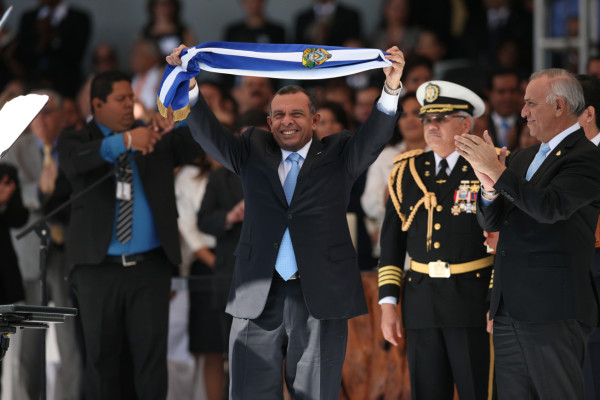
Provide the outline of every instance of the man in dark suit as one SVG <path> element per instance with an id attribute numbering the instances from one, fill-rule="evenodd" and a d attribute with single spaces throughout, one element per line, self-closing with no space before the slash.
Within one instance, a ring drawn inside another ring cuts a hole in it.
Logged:
<path id="1" fill-rule="evenodd" d="M 81 68 L 81 63 L 87 47 L 91 32 L 91 22 L 89 16 L 84 12 L 68 4 L 67 0 L 39 0 L 39 6 L 25 13 L 21 19 L 16 39 L 17 45 L 15 56 L 20 66 L 20 73 L 24 74 L 23 78 L 28 82 L 38 86 L 51 88 L 68 97 L 75 97 L 82 81 Z"/>
<path id="2" fill-rule="evenodd" d="M 517 123 L 519 116 L 519 99 L 520 95 L 519 88 L 520 81 L 519 76 L 516 71 L 507 69 L 499 69 L 492 72 L 488 78 L 486 93 L 491 107 L 489 119 L 489 132 L 496 146 L 501 147 L 507 146 L 510 151 L 519 146 L 518 140 Z M 476 132 L 478 135 L 482 132 Z"/>
<path id="3" fill-rule="evenodd" d="M 600 152 L 585 136 L 576 119 L 584 108 L 584 99 L 579 81 L 565 70 L 550 69 L 533 73 L 527 87 L 521 115 L 526 119 L 532 135 L 543 143 L 512 153 L 504 166 L 505 151 L 501 151 L 499 160 L 489 135 L 485 132 L 484 139 L 470 135 L 456 136 L 458 152 L 469 161 L 481 182 L 482 198 L 478 202 L 478 219 L 484 230 L 500 232 L 497 248 L 489 317 L 494 319 L 494 340 L 497 386 L 499 399 L 547 398 L 582 399 L 584 395 L 584 382 L 582 370 L 588 336 L 598 322 L 598 306 L 590 273 L 594 252 L 595 232 L 600 206 Z"/>
<path id="4" fill-rule="evenodd" d="M 155 128 L 136 125 L 133 116 L 133 93 L 128 76 L 114 70 L 96 75 L 91 85 L 91 101 L 94 118 L 80 131 L 65 132 L 59 137 L 58 148 L 61 167 L 71 182 L 75 194 L 102 180 L 91 191 L 73 203 L 71 210 L 68 256 L 69 263 L 74 266 L 71 277 L 81 316 L 86 354 L 86 363 L 84 383 L 86 399 L 120 398 L 120 389 L 130 383 L 119 381 L 124 372 L 132 373 L 137 397 L 143 399 L 165 399 L 167 390 L 167 368 L 166 359 L 170 279 L 172 268 L 180 262 L 173 168 L 195 158 L 203 152 L 185 128 L 164 133 Z M 122 371 L 122 357 L 128 354 L 132 363 L 131 371 Z"/>
<path id="5" fill-rule="evenodd" d="M 381 234 L 381 254 L 379 272 L 379 294 L 382 311 L 381 327 L 385 339 L 396 346 L 403 326 L 406 330 L 407 351 L 412 399 L 452 400 L 455 386 L 461 399 L 486 399 L 488 394 L 489 362 L 489 335 L 486 331 L 487 293 L 492 271 L 493 257 L 488 254 L 482 240 L 483 233 L 477 222 L 475 204 L 480 184 L 471 167 L 455 150 L 454 136 L 472 131 L 473 117 L 478 117 L 485 111 L 485 104 L 481 98 L 465 87 L 445 81 L 430 81 L 422 84 L 417 91 L 417 99 L 422 106 L 419 114 L 424 125 L 425 139 L 432 152 L 416 150 L 405 153 L 396 158 L 389 187 L 390 194 Z M 405 256 L 408 251 L 410 258 L 410 270 L 404 275 Z M 396 307 L 402 291 L 402 323 Z"/>
<path id="6" fill-rule="evenodd" d="M 579 117 L 578 122 L 584 131 L 587 138 L 596 146 L 600 146 L 600 79 L 590 75 L 576 75 L 582 87 L 585 103 L 585 109 Z M 600 399 L 600 329 L 596 328 L 594 332 L 590 335 L 586 360 L 584 367 L 585 389 L 586 400 L 595 400 Z M 597 293 L 600 293 L 600 219 L 596 229 L 596 246 L 592 271 L 596 287 Z"/>
<path id="7" fill-rule="evenodd" d="M 352 39 L 362 39 L 361 34 L 361 21 L 359 13 L 352 8 L 339 3 L 337 0 L 315 0 L 313 5 L 309 8 L 303 11 L 296 17 L 295 24 L 295 34 L 294 39 L 295 43 L 337 46 L 343 46 L 345 41 Z"/>
<path id="8" fill-rule="evenodd" d="M 404 62 L 402 53 L 395 47 L 388 50 L 391 66 L 385 68 L 386 82 L 382 95 L 368 120 L 353 136 L 347 130 L 318 140 L 313 135 L 320 118 L 307 92 L 298 86 L 288 86 L 279 90 L 272 99 L 269 119 L 270 133 L 251 127 L 238 138 L 220 125 L 202 98 L 193 106 L 188 120 L 194 137 L 210 155 L 241 178 L 244 191 L 245 209 L 241 237 L 235 253 L 237 260 L 227 310 L 234 318 L 230 338 L 230 399 L 278 399 L 282 397 L 284 374 L 288 390 L 292 398 L 333 399 L 338 398 L 347 337 L 347 319 L 367 312 L 358 266 L 346 219 L 346 211 L 352 184 L 377 156 L 391 136 L 397 119 L 397 99 Z M 179 53 L 185 47 L 180 45 L 166 60 L 173 65 L 180 65 Z"/>

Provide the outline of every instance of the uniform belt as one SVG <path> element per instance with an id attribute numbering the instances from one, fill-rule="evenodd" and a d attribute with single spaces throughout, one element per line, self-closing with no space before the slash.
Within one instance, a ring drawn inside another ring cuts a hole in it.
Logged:
<path id="1" fill-rule="evenodd" d="M 448 277 L 450 275 L 466 273 L 485 268 L 492 265 L 494 260 L 494 256 L 489 256 L 484 258 L 464 263 L 452 264 L 446 263 L 442 261 L 431 262 L 427 264 L 417 262 L 411 259 L 410 262 L 410 269 L 416 272 L 427 274 L 433 277 Z M 437 268 L 447 268 L 449 273 L 448 276 L 432 276 L 432 270 Z"/>
<path id="2" fill-rule="evenodd" d="M 286 282 L 280 274 L 276 271 L 274 271 L 273 280 L 275 281 L 282 282 Z M 287 281 L 295 280 L 300 278 L 298 272 L 297 272 L 293 274 Z"/>
<path id="3" fill-rule="evenodd" d="M 132 254 L 112 255 L 107 255 L 105 258 L 105 262 L 110 263 L 114 263 L 119 264 L 125 267 L 133 266 L 140 262 L 156 257 L 164 253 L 161 247 L 157 248 L 146 252 Z"/>

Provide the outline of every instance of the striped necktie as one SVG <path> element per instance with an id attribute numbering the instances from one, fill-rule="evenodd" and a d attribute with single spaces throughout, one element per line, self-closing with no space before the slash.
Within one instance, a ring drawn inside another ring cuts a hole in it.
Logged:
<path id="1" fill-rule="evenodd" d="M 127 200 L 122 198 L 119 202 L 119 207 L 117 219 L 116 233 L 116 237 L 119 242 L 124 243 L 128 242 L 132 238 L 133 204 L 134 200 L 133 183 L 133 175 L 130 161 L 127 153 L 123 153 L 118 158 L 119 172 L 119 176 L 118 180 L 124 184 L 129 186 L 130 190 L 130 198 Z"/>

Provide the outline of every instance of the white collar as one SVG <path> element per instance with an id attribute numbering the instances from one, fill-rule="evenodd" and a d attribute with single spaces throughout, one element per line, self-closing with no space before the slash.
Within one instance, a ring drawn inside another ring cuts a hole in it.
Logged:
<path id="1" fill-rule="evenodd" d="M 597 146 L 600 144 L 600 131 L 595 137 L 590 140 Z"/>
<path id="2" fill-rule="evenodd" d="M 458 160 L 459 156 L 458 152 L 454 151 L 454 152 L 447 156 L 446 159 L 450 172 L 452 171 Z M 439 164 L 442 159 L 442 157 L 436 153 L 434 151 L 434 155 L 436 163 L 436 174 L 438 169 Z"/>
<path id="3" fill-rule="evenodd" d="M 312 138 L 307 144 L 297 151 L 295 151 L 295 153 L 299 154 L 302 158 L 304 160 L 306 159 L 310 146 L 312 142 Z M 282 156 L 282 161 L 285 161 L 290 154 L 294 152 L 282 149 L 281 148 Z"/>
<path id="4" fill-rule="evenodd" d="M 559 145 L 562 140 L 566 138 L 569 135 L 579 129 L 580 129 L 580 125 L 576 122 L 575 124 L 566 129 L 551 139 L 548 143 L 548 144 L 550 148 L 548 153 L 552 151 L 555 147 Z"/>

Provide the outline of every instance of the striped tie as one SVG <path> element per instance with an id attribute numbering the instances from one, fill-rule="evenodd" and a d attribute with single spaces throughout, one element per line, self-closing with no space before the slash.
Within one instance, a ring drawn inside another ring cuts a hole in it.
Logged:
<path id="1" fill-rule="evenodd" d="M 131 192 L 130 200 L 125 200 L 123 199 L 119 201 L 119 206 L 116 230 L 116 236 L 120 243 L 127 243 L 132 237 L 133 204 L 134 199 L 133 184 L 133 176 L 129 158 L 126 152 L 118 157 L 119 171 L 119 181 L 129 185 Z"/>

